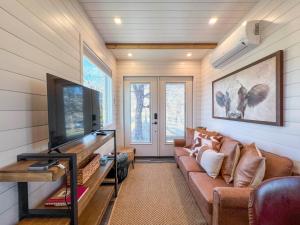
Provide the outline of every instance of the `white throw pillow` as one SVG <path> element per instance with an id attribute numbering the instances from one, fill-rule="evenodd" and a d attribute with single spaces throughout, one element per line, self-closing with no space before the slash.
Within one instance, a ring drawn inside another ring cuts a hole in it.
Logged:
<path id="1" fill-rule="evenodd" d="M 219 153 L 213 150 L 210 149 L 203 152 L 200 162 L 200 164 L 202 167 L 210 177 L 215 178 L 218 176 L 225 156 L 223 153 Z"/>
<path id="2" fill-rule="evenodd" d="M 213 149 L 213 147 L 212 140 L 208 139 L 202 138 L 201 141 L 202 146 L 207 146 L 211 149 Z"/>

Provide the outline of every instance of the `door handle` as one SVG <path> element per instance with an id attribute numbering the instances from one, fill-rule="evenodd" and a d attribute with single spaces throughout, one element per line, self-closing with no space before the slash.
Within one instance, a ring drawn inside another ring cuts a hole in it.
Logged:
<path id="1" fill-rule="evenodd" d="M 151 124 L 153 124 L 157 125 L 158 123 L 156 121 Z"/>

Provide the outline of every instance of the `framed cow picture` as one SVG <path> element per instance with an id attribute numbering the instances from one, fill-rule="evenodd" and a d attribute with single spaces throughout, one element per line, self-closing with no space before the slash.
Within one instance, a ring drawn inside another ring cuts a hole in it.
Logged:
<path id="1" fill-rule="evenodd" d="M 283 51 L 281 50 L 261 59 L 212 82 L 212 114 L 213 118 L 239 121 L 272 125 L 277 126 L 283 126 Z"/>

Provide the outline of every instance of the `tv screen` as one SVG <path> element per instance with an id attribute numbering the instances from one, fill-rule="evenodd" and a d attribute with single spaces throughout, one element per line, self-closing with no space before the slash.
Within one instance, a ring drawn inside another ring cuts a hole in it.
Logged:
<path id="1" fill-rule="evenodd" d="M 49 137 L 49 148 L 52 149 L 67 143 L 68 142 L 78 139 L 101 128 L 101 93 L 64 79 L 48 74 L 47 75 L 47 84 L 48 106 L 48 115 Z"/>

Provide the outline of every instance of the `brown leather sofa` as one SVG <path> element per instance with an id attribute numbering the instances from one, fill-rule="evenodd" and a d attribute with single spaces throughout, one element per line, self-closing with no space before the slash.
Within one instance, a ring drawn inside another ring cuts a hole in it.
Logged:
<path id="1" fill-rule="evenodd" d="M 173 141 L 175 146 L 174 155 L 177 165 L 183 174 L 194 197 L 204 217 L 209 225 L 249 225 L 248 212 L 248 208 L 249 198 L 252 188 L 239 188 L 233 187 L 233 184 L 227 184 L 221 176 L 214 179 L 208 176 L 198 163 L 194 157 L 189 156 L 189 152 L 183 148 L 189 140 L 178 139 Z M 293 163 L 290 159 L 266 152 L 262 152 L 266 160 L 266 172 L 264 180 L 276 177 L 289 176 L 292 174 Z M 231 139 L 224 138 L 224 141 Z"/>

